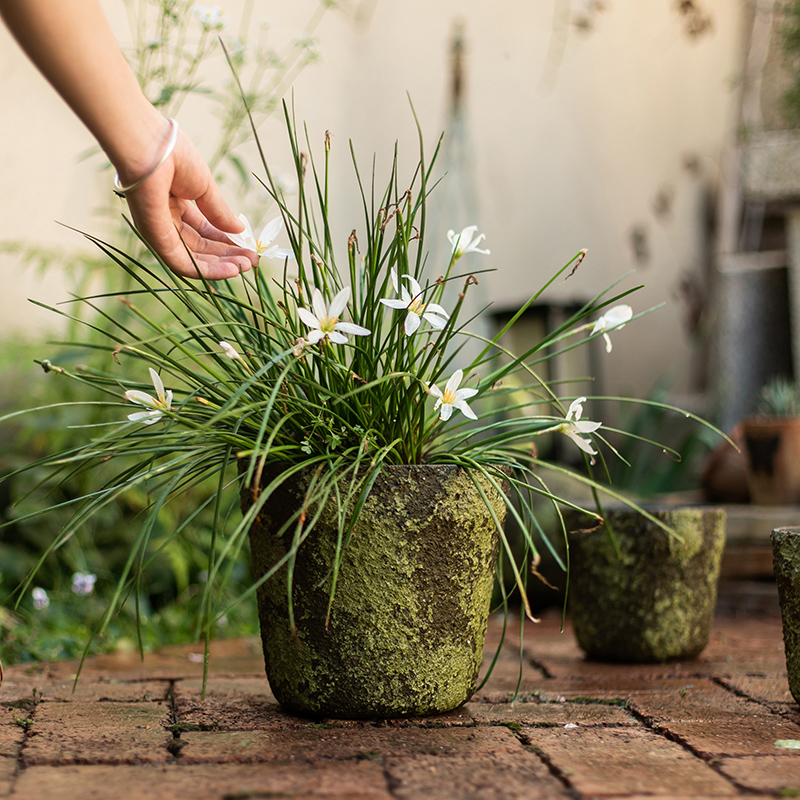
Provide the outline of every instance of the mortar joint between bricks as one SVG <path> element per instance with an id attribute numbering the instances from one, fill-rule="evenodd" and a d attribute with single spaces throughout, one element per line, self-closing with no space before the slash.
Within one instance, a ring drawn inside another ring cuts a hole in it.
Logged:
<path id="1" fill-rule="evenodd" d="M 553 777 L 561 783 L 570 797 L 574 800 L 583 800 L 583 795 L 573 786 L 568 777 L 546 754 L 541 748 L 534 744 L 525 734 L 522 730 L 516 731 L 512 731 L 513 735 L 517 738 L 525 749 L 540 759 Z"/>

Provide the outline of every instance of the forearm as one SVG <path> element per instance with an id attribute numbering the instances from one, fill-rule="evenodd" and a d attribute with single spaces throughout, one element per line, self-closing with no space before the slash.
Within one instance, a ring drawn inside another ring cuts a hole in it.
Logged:
<path id="1" fill-rule="evenodd" d="M 0 0 L 0 12 L 13 35 L 42 73 L 89 129 L 120 173 L 123 182 L 130 182 L 146 172 L 158 158 L 169 132 L 166 121 L 143 95 L 112 33 L 98 0 Z"/>

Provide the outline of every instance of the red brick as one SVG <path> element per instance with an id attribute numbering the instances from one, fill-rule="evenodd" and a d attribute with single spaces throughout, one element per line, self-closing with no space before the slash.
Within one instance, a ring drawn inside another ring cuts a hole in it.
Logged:
<path id="1" fill-rule="evenodd" d="M 708 765 L 685 750 L 678 744 L 647 730 L 634 728 L 594 728 L 580 727 L 576 729 L 522 729 L 522 738 L 554 766 L 575 791 L 588 797 L 631 794 L 670 795 L 689 797 L 708 796 L 736 796 L 736 788 L 718 774 Z"/>
<path id="2" fill-rule="evenodd" d="M 165 727 L 168 723 L 168 709 L 165 704 L 149 703 L 128 704 L 122 703 L 95 703 L 78 701 L 66 703 L 42 703 L 35 709 L 33 725 L 29 729 L 22 755 L 24 765 L 83 763 L 88 764 L 120 764 L 146 762 L 162 762 L 172 758 L 167 746 L 173 736 Z"/>
<path id="3" fill-rule="evenodd" d="M 0 705 L 0 758 L 16 758 L 26 735 L 25 731 L 26 721 L 30 719 L 31 709 L 24 707 L 10 707 Z"/>
<path id="4" fill-rule="evenodd" d="M 451 800 L 550 800 L 565 799 L 570 797 L 565 787 L 533 753 L 512 752 L 508 753 L 478 754 L 471 756 L 421 756 L 411 759 L 387 758 L 386 767 L 393 796 L 400 799 Z"/>
<path id="5" fill-rule="evenodd" d="M 601 725 L 640 725 L 626 710 L 616 706 L 601 704 L 519 702 L 502 704 L 472 703 L 467 704 L 466 708 L 470 715 L 478 722 L 486 724 L 498 724 L 517 723 L 527 726 Z"/>
<path id="6" fill-rule="evenodd" d="M 523 752 L 522 745 L 507 728 L 448 728 L 382 727 L 370 726 L 350 729 L 332 728 L 310 728 L 276 731 L 208 732 L 189 732 L 181 734 L 180 760 L 186 763 L 294 761 L 313 761 L 335 759 L 378 759 L 392 757 L 415 757 L 423 755 L 457 755 L 470 758 L 500 752 Z"/>
<path id="7" fill-rule="evenodd" d="M 330 762 L 318 764 L 306 764 L 299 770 L 297 764 L 232 764 L 189 766 L 174 765 L 108 766 L 37 766 L 22 771 L 14 786 L 14 800 L 125 800 L 132 798 L 151 800 L 174 800 L 184 798 L 192 800 L 222 800 L 226 798 L 265 798 L 270 797 L 323 798 L 327 800 L 391 800 L 382 767 L 372 762 Z"/>
<path id="8" fill-rule="evenodd" d="M 722 715 L 701 722 L 668 722 L 658 723 L 660 728 L 679 738 L 695 751 L 707 758 L 719 756 L 777 755 L 774 741 L 782 739 L 800 739 L 800 726 L 783 721 L 781 717 L 769 713 L 756 716 L 739 717 Z M 784 751 L 785 757 L 797 759 L 798 769 L 800 769 L 800 757 L 794 751 Z"/>
<path id="9" fill-rule="evenodd" d="M 721 760 L 718 765 L 719 769 L 739 785 L 753 791 L 777 793 L 784 792 L 788 796 L 796 796 L 800 791 L 800 753 L 795 751 L 792 755 L 754 757 L 728 758 Z"/>
<path id="10" fill-rule="evenodd" d="M 630 691 L 629 705 L 632 709 L 648 718 L 658 720 L 689 721 L 701 721 L 713 719 L 723 716 L 737 716 L 748 718 L 768 715 L 768 710 L 754 702 L 736 695 L 732 692 L 705 678 L 696 678 L 683 681 L 659 682 L 656 692 L 651 689 Z"/>

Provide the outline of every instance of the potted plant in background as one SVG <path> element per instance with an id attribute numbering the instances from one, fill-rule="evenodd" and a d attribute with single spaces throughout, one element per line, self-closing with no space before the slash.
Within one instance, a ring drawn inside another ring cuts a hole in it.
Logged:
<path id="1" fill-rule="evenodd" d="M 800 390 L 795 383 L 784 378 L 774 378 L 761 389 L 758 414 L 742 421 L 742 429 L 747 468 L 747 476 L 751 502 L 761 505 L 788 505 L 800 503 Z"/>
<path id="2" fill-rule="evenodd" d="M 649 518 L 635 508 L 605 506 L 604 524 L 595 525 L 578 511 L 568 514 L 569 526 L 575 531 L 570 539 L 570 576 L 569 611 L 578 646 L 591 658 L 607 661 L 645 663 L 694 658 L 708 645 L 713 622 L 721 560 L 725 541 L 725 511 L 720 508 L 698 507 L 656 508 L 648 505 Z M 674 535 L 665 536 L 663 526 L 668 526 Z"/>
<path id="3" fill-rule="evenodd" d="M 77 380 L 104 394 L 110 421 L 92 439 L 38 462 L 63 478 L 112 463 L 115 473 L 88 495 L 64 501 L 76 509 L 43 558 L 79 533 L 84 522 L 132 489 L 148 492 L 142 528 L 97 635 L 103 632 L 122 604 L 136 601 L 152 531 L 161 509 L 197 486 L 210 487 L 201 506 L 173 530 L 177 538 L 197 514 L 211 512 L 214 522 L 200 628 L 207 644 L 226 608 L 221 596 L 234 558 L 250 539 L 268 677 L 281 704 L 300 713 L 350 717 L 386 717 L 442 712 L 464 702 L 474 689 L 483 646 L 497 552 L 507 561 L 524 605 L 526 576 L 539 562 L 531 533 L 538 525 L 530 500 L 535 494 L 561 508 L 545 477 L 553 469 L 625 503 L 611 487 L 537 458 L 532 445 L 541 433 L 563 433 L 594 462 L 602 423 L 583 418 L 584 398 L 559 398 L 535 368 L 553 355 L 610 333 L 636 318 L 622 299 L 631 292 L 603 293 L 523 354 L 508 353 L 501 337 L 550 284 L 576 271 L 586 252 L 575 254 L 491 340 L 473 334 L 460 309 L 480 271 L 460 271 L 462 257 L 468 252 L 487 253 L 474 226 L 447 233 L 452 250 L 447 264 L 428 265 L 424 246 L 432 164 L 425 161 L 420 135 L 420 160 L 408 184 L 401 183 L 396 154 L 381 193 L 366 188 L 352 159 L 365 216 L 348 237 L 335 234 L 331 221 L 330 139 L 326 134 L 323 164 L 302 152 L 291 112 L 285 116 L 300 193 L 290 206 L 268 175 L 264 183 L 279 212 L 250 243 L 262 253 L 262 266 L 213 287 L 148 267 L 123 252 L 89 236 L 140 288 L 119 295 L 127 315 L 117 323 L 112 306 L 101 309 L 109 324 L 108 369 L 70 369 L 42 360 L 43 370 Z M 527 389 L 523 407 L 530 407 L 530 392 L 551 404 L 552 415 L 512 415 L 520 385 Z M 523 554 L 513 556 L 503 530 L 505 514 L 512 514 L 524 536 Z M 460 344 L 471 338 L 483 346 L 469 363 L 458 364 Z M 453 281 L 462 289 L 453 307 L 443 307 L 444 287 Z M 268 259 L 277 259 L 279 274 L 269 273 Z M 643 511 L 664 532 L 670 526 Z M 285 229 L 288 249 L 277 244 Z"/>

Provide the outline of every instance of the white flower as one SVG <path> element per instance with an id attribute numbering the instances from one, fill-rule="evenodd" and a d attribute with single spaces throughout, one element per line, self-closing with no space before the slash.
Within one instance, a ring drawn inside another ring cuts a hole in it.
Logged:
<path id="1" fill-rule="evenodd" d="M 580 421 L 583 409 L 583 403 L 586 402 L 587 397 L 581 397 L 576 399 L 570 404 L 566 417 L 566 422 L 558 426 L 557 430 L 568 436 L 583 451 L 592 456 L 596 455 L 596 450 L 594 450 L 589 439 L 582 435 L 594 432 L 601 427 L 602 423 L 590 421 Z"/>
<path id="2" fill-rule="evenodd" d="M 32 590 L 32 596 L 34 608 L 37 610 L 42 610 L 48 607 L 50 603 L 46 590 L 40 587 L 34 587 Z"/>
<path id="3" fill-rule="evenodd" d="M 128 415 L 128 421 L 139 421 L 147 425 L 153 424 L 162 418 L 163 412 L 171 409 L 173 394 L 171 390 L 166 391 L 160 376 L 151 367 L 149 370 L 156 394 L 156 398 L 140 390 L 129 390 L 124 393 L 124 398 L 129 401 L 137 403 L 151 409 L 148 411 L 136 412 Z"/>
<path id="4" fill-rule="evenodd" d="M 477 247 L 485 237 L 483 233 L 472 239 L 477 229 L 476 225 L 465 227 L 458 235 L 452 230 L 448 230 L 447 237 L 453 247 L 453 257 L 455 261 L 466 253 L 471 252 L 476 252 L 484 254 L 490 254 L 490 250 L 482 250 Z"/>
<path id="5" fill-rule="evenodd" d="M 352 323 L 340 322 L 340 316 L 346 307 L 350 294 L 350 287 L 345 287 L 333 298 L 329 306 L 325 306 L 323 297 L 319 289 L 314 288 L 312 294 L 312 312 L 305 308 L 299 306 L 297 310 L 301 321 L 311 329 L 307 336 L 308 344 L 314 344 L 325 338 L 336 344 L 344 344 L 348 342 L 346 334 L 361 336 L 368 335 L 372 332 L 361 326 Z"/>
<path id="6" fill-rule="evenodd" d="M 422 290 L 419 283 L 410 275 L 403 276 L 410 284 L 411 292 L 404 286 L 399 287 L 396 272 L 392 268 L 391 275 L 392 283 L 396 293 L 400 293 L 402 299 L 381 299 L 380 302 L 393 309 L 407 309 L 408 313 L 405 318 L 404 329 L 407 336 L 411 336 L 419 327 L 423 318 L 435 329 L 442 330 L 450 317 L 440 305 L 432 303 L 424 303 Z"/>
<path id="7" fill-rule="evenodd" d="M 438 399 L 434 407 L 434 412 L 441 407 L 440 418 L 445 421 L 449 419 L 454 409 L 459 410 L 470 419 L 478 419 L 465 401 L 479 392 L 475 389 L 458 389 L 464 373 L 460 368 L 449 379 L 443 393 L 433 383 L 429 387 L 430 393 Z"/>
<path id="8" fill-rule="evenodd" d="M 227 16 L 222 8 L 218 6 L 206 7 L 195 5 L 192 10 L 203 26 L 207 28 L 223 28 L 227 23 Z"/>
<path id="9" fill-rule="evenodd" d="M 72 591 L 76 594 L 83 596 L 87 596 L 92 594 L 97 578 L 96 575 L 89 573 L 75 572 L 72 578 Z"/>
<path id="10" fill-rule="evenodd" d="M 245 230 L 240 233 L 230 233 L 226 234 L 233 243 L 241 247 L 254 251 L 260 255 L 273 259 L 294 258 L 293 250 L 280 248 L 272 243 L 281 232 L 283 225 L 283 220 L 280 216 L 275 218 L 266 224 L 258 237 L 255 236 L 251 225 L 247 218 L 244 214 L 240 214 L 238 218 L 245 225 Z"/>
<path id="11" fill-rule="evenodd" d="M 606 312 L 597 320 L 592 329 L 591 334 L 602 333 L 606 343 L 606 350 L 608 354 L 612 351 L 612 345 L 610 337 L 606 331 L 613 329 L 620 329 L 633 317 L 633 311 L 630 305 L 622 304 L 612 308 Z"/>
<path id="12" fill-rule="evenodd" d="M 226 341 L 220 341 L 219 344 L 225 356 L 233 360 L 237 360 L 241 358 L 240 354 L 238 352 L 231 344 Z"/>

